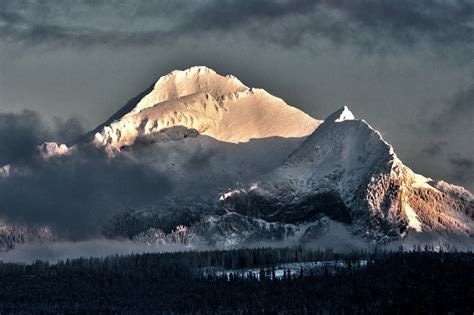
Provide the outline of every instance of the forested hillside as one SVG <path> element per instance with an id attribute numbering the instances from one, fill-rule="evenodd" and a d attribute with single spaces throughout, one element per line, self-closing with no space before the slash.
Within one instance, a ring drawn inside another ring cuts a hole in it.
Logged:
<path id="1" fill-rule="evenodd" d="M 249 249 L 222 251 L 149 254 L 68 260 L 53 264 L 38 262 L 30 265 L 22 264 L 0 263 L 0 313 L 72 313 L 123 312 L 127 313 L 228 314 L 268 313 L 296 314 L 317 312 L 330 313 L 446 313 L 451 311 L 468 314 L 474 312 L 474 254 L 423 251 L 382 253 L 357 252 L 348 254 L 338 254 L 331 251 L 310 250 L 300 247 L 272 249 Z M 275 264 L 310 261 L 331 262 L 337 261 L 343 263 L 292 273 L 284 273 L 282 277 L 276 277 L 274 272 Z M 232 273 L 232 269 L 260 268 L 260 275 Z M 219 270 L 231 270 L 226 274 L 216 272 Z M 362 266 L 358 264 L 361 260 L 367 263 Z"/>

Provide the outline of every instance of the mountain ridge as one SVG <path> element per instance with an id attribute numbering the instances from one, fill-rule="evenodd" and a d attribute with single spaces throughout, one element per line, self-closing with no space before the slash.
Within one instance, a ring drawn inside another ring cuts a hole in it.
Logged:
<path id="1" fill-rule="evenodd" d="M 79 143 L 64 145 L 47 142 L 38 147 L 37 163 L 60 163 L 62 158 L 71 158 L 93 148 L 110 161 L 125 161 L 162 177 L 172 189 L 166 197 L 156 196 L 146 209 L 134 209 L 129 213 L 116 213 L 104 227 L 107 237 L 126 237 L 152 244 L 160 244 L 176 237 L 173 230 L 169 236 L 170 225 L 178 226 L 191 243 L 233 247 L 262 242 L 329 242 L 335 238 L 377 242 L 403 242 L 419 235 L 436 235 L 448 240 L 455 235 L 467 237 L 471 243 L 474 235 L 474 197 L 467 189 L 416 174 L 398 158 L 392 146 L 384 140 L 381 134 L 362 119 L 356 119 L 347 106 L 341 107 L 323 121 L 313 118 L 262 89 L 250 88 L 233 76 L 222 76 L 207 67 L 194 67 L 187 70 L 176 70 L 164 76 L 121 108 L 105 122 L 92 131 Z M 0 167 L 0 179 L 7 180 L 9 176 L 30 176 L 13 165 Z M 165 221 L 166 233 L 162 231 Z M 154 187 L 145 187 L 152 192 Z"/>
<path id="2" fill-rule="evenodd" d="M 357 223 L 355 229 L 371 237 L 404 236 L 408 227 L 420 233 L 425 230 L 439 230 L 445 232 L 473 235 L 474 227 L 472 222 L 474 209 L 472 194 L 465 190 L 464 195 L 470 200 L 464 200 L 448 192 L 453 186 L 446 187 L 445 193 L 430 185 L 431 179 L 416 174 L 399 160 L 390 144 L 385 141 L 379 133 L 363 120 L 356 120 L 347 107 L 343 107 L 329 116 L 279 168 L 254 180 L 247 189 L 241 189 L 225 194 L 221 201 L 228 210 L 244 213 L 251 208 L 251 214 L 269 220 L 283 221 L 288 223 L 323 214 L 349 224 Z"/>

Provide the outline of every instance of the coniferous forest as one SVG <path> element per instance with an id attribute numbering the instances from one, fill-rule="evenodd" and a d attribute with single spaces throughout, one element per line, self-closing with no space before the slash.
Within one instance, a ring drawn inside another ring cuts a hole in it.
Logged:
<path id="1" fill-rule="evenodd" d="M 217 314 L 380 314 L 384 313 L 401 314 L 471 314 L 474 310 L 474 253 L 420 251 L 402 252 L 357 252 L 341 254 L 328 250 L 323 251 L 297 247 L 293 248 L 265 248 L 222 251 L 187 252 L 117 256 L 102 258 L 83 258 L 63 261 L 53 264 L 39 261 L 29 264 L 0 263 L 0 313 L 65 313 L 69 314 L 98 313 Z M 309 270 L 301 268 L 300 272 L 284 271 L 283 275 L 276 275 L 274 267 L 287 263 L 316 262 L 339 262 L 335 264 L 324 264 Z M 238 272 L 246 268 L 259 269 L 259 274 Z"/>

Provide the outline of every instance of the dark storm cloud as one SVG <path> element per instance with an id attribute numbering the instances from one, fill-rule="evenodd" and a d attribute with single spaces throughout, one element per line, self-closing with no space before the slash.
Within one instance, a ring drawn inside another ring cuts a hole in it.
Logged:
<path id="1" fill-rule="evenodd" d="M 0 113 L 0 167 L 9 163 L 24 162 L 31 159 L 36 149 L 37 145 L 47 141 L 51 141 L 68 142 L 73 140 L 83 133 L 83 129 L 81 123 L 75 118 L 70 118 L 66 120 L 57 117 L 53 118 L 54 122 L 54 126 L 50 127 L 38 113 L 29 110 L 25 110 L 17 113 Z"/>
<path id="2" fill-rule="evenodd" d="M 20 113 L 0 113 L 0 167 L 9 163 L 30 159 L 34 152 L 36 145 L 44 141 L 49 135 L 44 126 L 42 121 L 36 112 L 26 110 Z"/>
<path id="3" fill-rule="evenodd" d="M 108 159 L 102 151 L 85 147 L 68 156 L 54 157 L 47 160 L 36 160 L 28 164 L 18 165 L 18 171 L 5 178 L 0 178 L 0 215 L 10 221 L 30 225 L 51 225 L 59 235 L 78 237 L 97 235 L 106 219 L 116 212 L 121 211 L 129 207 L 143 207 L 149 205 L 163 197 L 170 189 L 169 181 L 165 177 L 145 166 L 124 158 Z"/>
<path id="4" fill-rule="evenodd" d="M 84 134 L 85 130 L 80 120 L 76 117 L 72 117 L 65 119 L 58 117 L 54 117 L 53 119 L 55 134 L 50 137 L 48 141 L 54 141 L 64 143 L 69 143 L 74 142 Z"/>
<path id="5" fill-rule="evenodd" d="M 474 162 L 469 156 L 473 153 L 472 144 L 472 136 L 474 132 L 474 126 L 472 123 L 474 116 L 474 85 L 470 84 L 467 88 L 463 88 L 454 93 L 442 106 L 438 113 L 429 117 L 421 116 L 411 127 L 416 134 L 424 133 L 433 140 L 421 150 L 422 156 L 419 157 L 418 163 L 427 174 L 433 173 L 437 173 L 442 175 L 444 179 L 457 184 L 463 185 L 467 188 L 472 190 L 474 175 Z M 425 162 L 426 159 L 437 161 L 428 168 Z M 439 171 L 440 166 L 444 166 L 441 174 Z"/>
<path id="6" fill-rule="evenodd" d="M 57 1 L 39 2 L 8 1 L 0 3 L 0 38 L 11 43 L 39 44 L 96 45 L 150 45 L 178 39 L 182 37 L 246 35 L 261 42 L 268 42 L 284 46 L 300 46 L 311 48 L 308 40 L 327 39 L 336 44 L 349 43 L 365 49 L 390 50 L 398 46 L 411 47 L 426 44 L 442 49 L 462 48 L 471 49 L 474 42 L 474 4 L 470 1 L 347 1 L 342 0 L 330 1 L 224 1 L 210 0 L 197 2 L 171 1 L 130 1 L 126 2 L 104 1 Z"/>
<path id="7" fill-rule="evenodd" d="M 454 177 L 461 182 L 463 182 L 468 183 L 468 182 L 473 180 L 474 178 L 474 160 L 472 159 L 467 158 L 463 157 L 454 157 L 449 159 L 450 164 L 452 168 Z"/>
<path id="8" fill-rule="evenodd" d="M 122 210 L 126 207 L 149 205 L 159 199 L 170 190 L 169 182 L 165 177 L 149 168 L 125 158 L 109 159 L 103 151 L 85 145 L 76 149 L 73 154 L 54 157 L 44 160 L 38 155 L 37 146 L 43 142 L 57 139 L 70 140 L 77 137 L 82 128 L 78 120 L 73 118 L 68 120 L 54 119 L 52 128 L 34 111 L 25 111 L 18 113 L 0 113 L 0 167 L 9 163 L 13 164 L 10 176 L 0 177 L 0 218 L 29 225 L 42 224 L 52 225 L 61 234 L 69 236 L 81 236 L 97 234 L 102 223 L 115 211 Z"/>
<path id="9" fill-rule="evenodd" d="M 458 93 L 457 95 L 449 105 L 444 115 L 448 115 L 448 118 L 467 118 L 466 115 L 470 115 L 474 114 L 474 84 L 471 87 Z"/>
<path id="10" fill-rule="evenodd" d="M 434 142 L 426 146 L 422 151 L 422 153 L 431 157 L 436 156 L 438 156 L 443 153 L 444 149 L 445 145 L 446 147 L 446 142 Z"/>
<path id="11" fill-rule="evenodd" d="M 432 130 L 437 132 L 446 131 L 447 129 L 456 127 L 459 122 L 468 122 L 471 126 L 471 131 L 474 131 L 474 127 L 472 125 L 472 119 L 474 115 L 474 85 L 471 85 L 468 89 L 464 89 L 458 92 L 446 105 L 441 113 L 437 116 L 430 122 L 430 126 Z"/>

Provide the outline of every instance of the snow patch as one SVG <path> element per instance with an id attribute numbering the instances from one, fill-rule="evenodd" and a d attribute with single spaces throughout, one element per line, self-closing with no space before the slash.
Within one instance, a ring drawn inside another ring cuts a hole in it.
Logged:
<path id="1" fill-rule="evenodd" d="M 422 232 L 422 226 L 420 221 L 419 221 L 416 213 L 411 206 L 407 203 L 406 203 L 404 208 L 405 210 L 405 212 L 408 218 L 408 226 L 412 228 L 418 232 Z"/>
<path id="2" fill-rule="evenodd" d="M 323 121 L 328 122 L 342 122 L 348 120 L 355 120 L 355 118 L 353 114 L 346 105 L 332 114 L 327 118 Z"/>
<path id="3" fill-rule="evenodd" d="M 223 193 L 221 193 L 219 200 L 222 201 L 223 201 L 234 195 L 242 193 L 246 193 L 246 190 L 242 188 L 237 188 L 239 189 L 234 189 L 230 191 Z"/>
<path id="4" fill-rule="evenodd" d="M 66 155 L 67 154 L 71 153 L 71 148 L 69 148 L 64 144 L 58 144 L 54 142 L 46 142 L 36 148 L 38 149 L 41 158 L 46 159 L 56 156 Z"/>
<path id="5" fill-rule="evenodd" d="M 10 174 L 11 169 L 11 165 L 9 164 L 5 165 L 1 167 L 0 168 L 0 178 L 4 177 L 8 177 Z"/>

